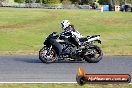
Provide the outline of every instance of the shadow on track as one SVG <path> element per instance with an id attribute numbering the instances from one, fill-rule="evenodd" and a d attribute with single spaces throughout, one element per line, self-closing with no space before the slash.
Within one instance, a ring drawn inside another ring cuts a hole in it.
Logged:
<path id="1" fill-rule="evenodd" d="M 25 58 L 20 57 L 22 58 L 14 58 L 15 61 L 23 62 L 30 63 L 41 63 L 46 64 L 48 63 L 44 63 L 40 60 L 38 59 L 40 58 L 28 58 L 30 57 L 26 58 L 24 57 Z M 61 60 L 63 61 L 55 61 L 54 63 L 87 63 L 88 62 L 82 61 L 67 61 Z M 53 64 L 53 63 L 49 63 L 49 64 Z"/>
<path id="2" fill-rule="evenodd" d="M 39 59 L 33 58 L 15 58 L 15 61 L 17 61 L 29 63 L 42 63 Z"/>
<path id="3" fill-rule="evenodd" d="M 63 61 L 56 61 L 53 63 L 86 63 L 88 62 L 82 61 L 67 61 L 61 60 Z"/>

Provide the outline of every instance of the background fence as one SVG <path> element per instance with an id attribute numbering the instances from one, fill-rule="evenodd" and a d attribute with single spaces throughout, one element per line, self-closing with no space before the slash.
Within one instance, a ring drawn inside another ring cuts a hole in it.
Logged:
<path id="1" fill-rule="evenodd" d="M 66 5 L 62 4 L 48 4 L 34 3 L 14 3 L 16 4 L 3 3 L 2 7 L 10 7 L 23 8 L 40 8 L 53 9 L 91 9 L 93 8 L 89 5 L 85 5 L 71 4 L 64 4 Z"/>

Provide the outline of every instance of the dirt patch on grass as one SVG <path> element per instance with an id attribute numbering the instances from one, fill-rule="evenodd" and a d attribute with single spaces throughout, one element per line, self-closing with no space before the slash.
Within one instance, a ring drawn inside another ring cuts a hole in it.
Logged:
<path id="1" fill-rule="evenodd" d="M 39 51 L 27 50 L 20 50 L 18 51 L 0 51 L 0 55 L 38 55 L 39 53 Z"/>
<path id="2" fill-rule="evenodd" d="M 21 28 L 25 26 L 26 25 L 24 25 L 21 23 L 16 23 L 18 24 L 8 25 L 4 25 L 0 26 L 0 30 L 7 29 L 8 29 L 11 28 L 9 29 L 16 28 Z"/>
<path id="3" fill-rule="evenodd" d="M 129 23 L 132 22 L 132 21 L 127 19 L 123 20 L 118 18 L 113 18 L 109 19 L 106 19 L 100 20 L 101 23 L 108 26 L 116 26 L 120 27 L 121 25 L 121 27 L 128 26 L 127 24 L 131 24 Z"/>
<path id="4" fill-rule="evenodd" d="M 26 28 L 30 28 L 30 30 L 32 26 L 33 27 L 37 25 L 38 24 L 46 23 L 48 19 L 48 23 L 50 20 L 50 22 L 55 20 L 57 18 L 58 14 L 58 13 L 53 12 L 52 11 L 50 15 L 38 17 L 37 19 L 29 20 L 24 22 L 13 24 L 0 25 L 0 31 L 5 31 L 5 29 L 8 30 L 12 29 L 16 29 L 17 27 L 17 29 L 22 28 L 22 29 Z M 49 18 L 50 18 L 50 19 L 49 20 Z"/>
<path id="5" fill-rule="evenodd" d="M 31 28 L 31 27 L 36 25 L 37 24 L 38 24 L 43 21 L 43 19 L 46 17 L 41 17 L 41 18 L 33 20 L 31 20 L 27 22 L 25 22 L 13 24 L 9 25 L 11 24 L 1 25 L 0 27 L 0 31 L 5 31 L 5 28 L 7 30 L 11 29 L 15 29 L 18 28 L 16 29 L 25 28 L 29 28 L 27 27 Z"/>

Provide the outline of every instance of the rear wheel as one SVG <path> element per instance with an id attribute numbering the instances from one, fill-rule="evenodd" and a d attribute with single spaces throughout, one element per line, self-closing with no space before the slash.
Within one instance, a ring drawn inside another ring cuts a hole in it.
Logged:
<path id="1" fill-rule="evenodd" d="M 90 63 L 95 63 L 99 62 L 102 58 L 103 54 L 101 49 L 97 46 L 96 45 L 92 45 L 92 46 L 88 48 L 87 52 L 86 52 L 84 57 L 85 61 L 89 62 Z"/>
<path id="2" fill-rule="evenodd" d="M 56 61 L 57 55 L 54 49 L 50 47 L 43 47 L 39 52 L 39 59 L 44 63 L 52 63 Z M 51 48 L 51 49 L 50 50 L 50 48 Z"/>

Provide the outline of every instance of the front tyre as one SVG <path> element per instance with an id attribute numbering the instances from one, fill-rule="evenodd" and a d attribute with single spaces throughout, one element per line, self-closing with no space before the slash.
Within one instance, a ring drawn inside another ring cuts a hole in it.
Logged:
<path id="1" fill-rule="evenodd" d="M 99 62 L 102 58 L 103 54 L 101 49 L 99 49 L 101 48 L 95 45 L 91 45 L 93 46 L 90 46 L 84 56 L 84 60 L 90 63 L 95 63 Z"/>
<path id="2" fill-rule="evenodd" d="M 39 59 L 44 63 L 52 63 L 56 61 L 57 57 L 57 55 L 54 49 L 53 48 L 49 49 L 51 48 L 49 47 L 44 46 L 41 50 L 40 48 L 39 55 Z"/>

